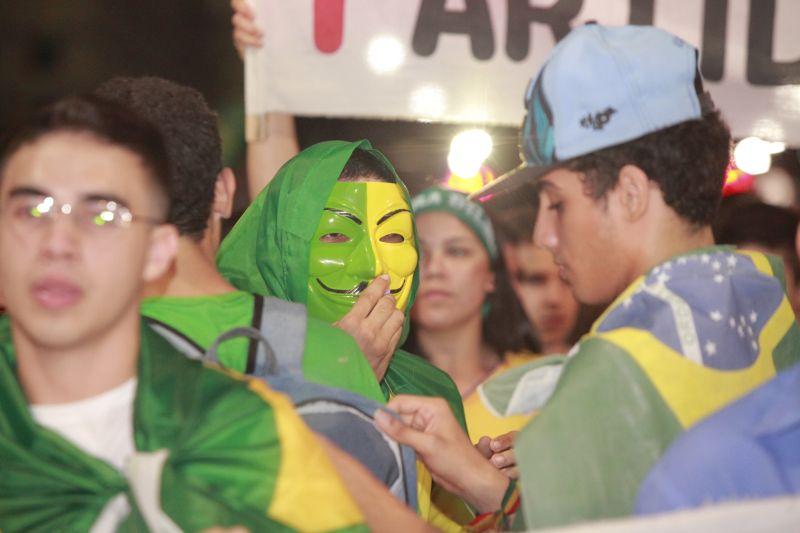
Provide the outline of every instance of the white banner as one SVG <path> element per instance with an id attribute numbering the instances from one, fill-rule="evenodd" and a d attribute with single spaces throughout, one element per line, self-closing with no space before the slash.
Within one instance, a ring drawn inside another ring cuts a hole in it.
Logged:
<path id="1" fill-rule="evenodd" d="M 519 125 L 524 117 L 523 93 L 528 81 L 538 70 L 554 44 L 573 27 L 592 20 L 611 25 L 652 23 L 677 35 L 699 48 L 706 85 L 738 138 L 750 135 L 800 146 L 800 0 L 252 0 L 265 35 L 263 49 L 248 52 L 246 60 L 246 104 L 248 116 L 257 117 L 272 110 L 308 115 Z"/>

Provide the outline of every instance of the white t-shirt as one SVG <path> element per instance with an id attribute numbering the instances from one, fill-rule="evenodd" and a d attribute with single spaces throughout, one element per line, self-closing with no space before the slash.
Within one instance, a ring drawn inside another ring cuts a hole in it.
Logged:
<path id="1" fill-rule="evenodd" d="M 96 396 L 67 404 L 31 405 L 30 410 L 37 423 L 54 431 L 87 453 L 103 460 L 122 471 L 127 460 L 135 450 L 133 434 L 133 413 L 137 379 L 132 378 L 119 386 Z M 102 514 L 92 528 L 92 532 L 114 531 L 119 523 L 128 515 L 130 509 L 126 498 L 115 498 Z"/>

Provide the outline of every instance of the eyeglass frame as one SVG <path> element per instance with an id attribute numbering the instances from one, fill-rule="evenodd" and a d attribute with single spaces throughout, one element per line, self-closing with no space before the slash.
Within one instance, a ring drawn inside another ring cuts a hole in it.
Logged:
<path id="1" fill-rule="evenodd" d="M 105 228 L 126 229 L 136 222 L 140 222 L 155 225 L 167 223 L 163 219 L 146 215 L 134 214 L 124 202 L 118 199 L 101 195 L 92 195 L 81 200 L 78 202 L 96 201 L 101 203 L 102 211 L 94 215 L 88 228 Z M 30 188 L 19 188 L 10 192 L 9 199 L 26 196 L 35 198 L 37 202 L 29 211 L 24 222 L 53 222 L 56 216 L 70 216 L 78 210 L 72 209 L 78 204 L 74 202 L 57 202 L 54 196 L 45 192 Z M 109 212 L 113 214 L 119 214 L 119 222 L 115 222 L 116 218 L 108 219 L 102 215 Z M 34 209 L 40 212 L 39 216 L 33 214 Z M 104 221 L 101 225 L 96 222 L 98 218 Z M 1 209 L 0 213 L 9 211 L 6 209 Z M 39 209 L 45 205 L 47 209 Z M 76 222 L 80 224 L 79 218 Z"/>

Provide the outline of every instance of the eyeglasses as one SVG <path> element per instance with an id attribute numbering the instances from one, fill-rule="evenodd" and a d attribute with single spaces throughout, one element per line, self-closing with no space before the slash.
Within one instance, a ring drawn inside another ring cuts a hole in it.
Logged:
<path id="1" fill-rule="evenodd" d="M 59 203 L 51 196 L 32 195 L 24 194 L 10 197 L 3 211 L 9 222 L 22 231 L 36 231 L 51 224 L 57 215 L 69 216 L 83 230 L 104 233 L 113 233 L 115 229 L 127 228 L 136 221 L 151 224 L 159 224 L 164 222 L 156 218 L 133 214 L 127 206 L 112 200 L 102 199 L 83 200 L 78 203 Z"/>

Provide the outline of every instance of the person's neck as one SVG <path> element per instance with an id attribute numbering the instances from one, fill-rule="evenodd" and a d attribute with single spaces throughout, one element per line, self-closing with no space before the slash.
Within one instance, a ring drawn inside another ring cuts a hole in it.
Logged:
<path id="1" fill-rule="evenodd" d="M 182 236 L 179 240 L 177 253 L 172 268 L 161 278 L 147 285 L 144 297 L 163 296 L 170 296 L 189 297 L 215 295 L 233 292 L 238 290 L 225 280 L 217 270 L 214 260 L 215 248 L 209 244 L 207 235 L 203 240 L 197 241 L 187 236 Z"/>
<path id="2" fill-rule="evenodd" d="M 137 365 L 140 347 L 140 319 L 138 306 L 134 306 L 112 329 L 100 333 L 73 346 L 56 348 L 45 346 L 37 342 L 12 320 L 12 331 L 17 363 L 17 371 L 19 382 L 30 404 L 56 404 L 69 403 L 96 396 L 119 386 L 137 375 Z"/>
<path id="3" fill-rule="evenodd" d="M 429 359 L 432 364 L 445 372 L 451 377 L 462 394 L 469 393 L 476 383 L 490 373 L 500 363 L 500 355 L 496 353 L 483 342 L 482 331 L 482 318 L 479 314 L 464 322 L 446 330 L 427 330 L 419 328 L 416 333 L 418 342 L 423 352 Z"/>
<path id="4" fill-rule="evenodd" d="M 541 353 L 546 355 L 555 354 L 566 354 L 571 349 L 571 345 L 565 341 L 554 341 L 550 342 L 541 342 Z"/>
<path id="5" fill-rule="evenodd" d="M 642 261 L 634 278 L 645 274 L 657 266 L 676 256 L 685 254 L 697 249 L 715 245 L 713 234 L 710 226 L 704 226 L 698 229 L 689 228 L 684 222 L 679 224 L 665 224 L 662 228 L 660 238 L 645 242 L 643 249 L 645 253 L 641 254 Z"/>

